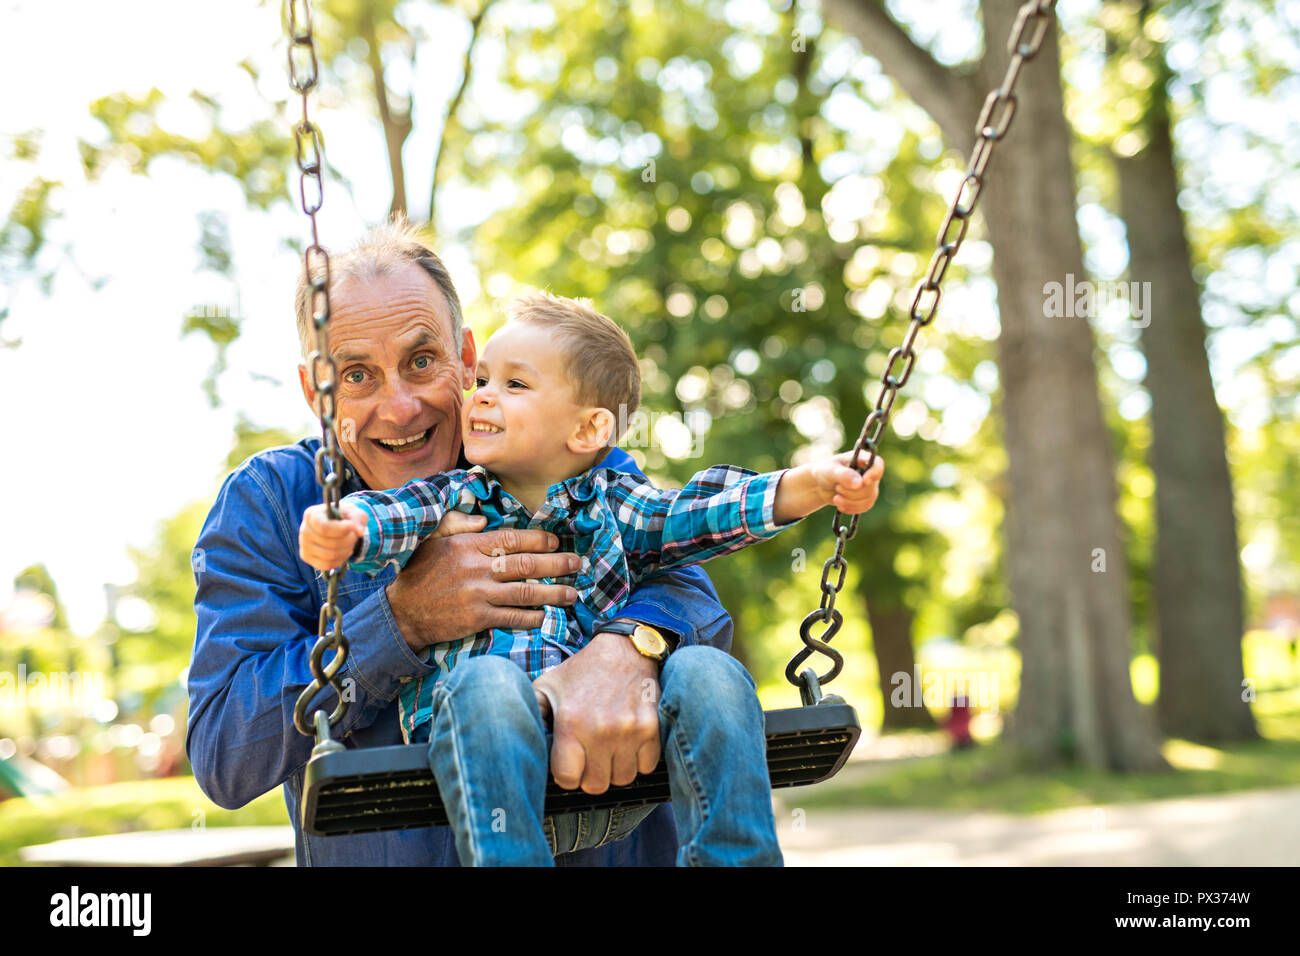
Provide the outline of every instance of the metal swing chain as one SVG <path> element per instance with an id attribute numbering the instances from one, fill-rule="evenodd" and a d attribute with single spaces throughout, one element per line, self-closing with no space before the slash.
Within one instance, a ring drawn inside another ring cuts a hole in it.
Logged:
<path id="1" fill-rule="evenodd" d="M 319 243 L 316 216 L 323 203 L 323 144 L 319 129 L 308 117 L 308 95 L 317 85 L 319 69 L 312 28 L 309 0 L 286 0 L 289 25 L 288 67 L 290 88 L 302 97 L 302 120 L 294 127 L 295 149 L 300 178 L 299 189 L 301 206 L 310 223 L 311 243 L 304 251 L 304 266 L 310 290 L 309 304 L 316 333 L 316 349 L 307 358 L 312 388 L 318 398 L 322 443 L 315 455 L 315 472 L 330 518 L 340 518 L 341 455 L 334 432 L 337 367 L 328 349 L 330 260 L 326 251 Z M 329 744 L 329 731 L 343 719 L 348 704 L 336 675 L 347 660 L 349 650 L 337 598 L 342 569 L 337 567 L 326 574 L 327 592 L 318 620 L 318 636 L 309 656 L 313 679 L 298 697 L 294 710 L 295 728 L 306 736 L 316 735 L 318 746 Z M 338 704 L 328 716 L 323 708 L 313 711 L 309 725 L 306 712 L 311 701 L 328 684 L 338 696 Z M 324 655 L 331 650 L 335 653 L 327 666 L 323 663 Z"/>
<path id="2" fill-rule="evenodd" d="M 1017 104 L 1014 88 L 1024 63 L 1035 58 L 1051 24 L 1056 0 L 1028 0 L 1019 8 L 1007 45 L 1010 62 L 1000 86 L 988 94 L 976 124 L 977 140 L 969 160 L 966 173 L 939 231 L 934 252 L 923 280 L 918 285 L 909 311 L 910 324 L 902 345 L 891 349 L 881 380 L 881 387 L 873 410 L 868 414 L 854 448 L 853 466 L 863 475 L 876 461 L 879 439 L 886 426 L 899 389 L 907 382 L 917 356 L 912 347 L 921 328 L 933 322 L 941 296 L 941 283 L 964 238 L 985 183 L 984 175 L 996 143 L 1007 135 Z M 785 672 L 786 679 L 801 690 L 805 703 L 814 703 L 820 696 L 820 685 L 833 680 L 843 669 L 843 656 L 828 643 L 842 626 L 843 616 L 834 603 L 844 584 L 847 566 L 844 556 L 845 543 L 856 534 L 859 515 L 848 518 L 837 510 L 831 528 L 837 539 L 832 557 L 825 562 L 820 583 L 822 596 L 819 608 L 806 616 L 800 627 L 800 637 L 805 646 L 790 660 Z M 809 668 L 799 675 L 800 666 L 815 652 L 830 658 L 833 667 L 824 675 L 817 675 Z M 812 636 L 813 625 L 826 625 L 820 636 Z M 901 373 L 896 374 L 896 366 L 902 361 Z M 865 461 L 858 460 L 865 450 Z"/>

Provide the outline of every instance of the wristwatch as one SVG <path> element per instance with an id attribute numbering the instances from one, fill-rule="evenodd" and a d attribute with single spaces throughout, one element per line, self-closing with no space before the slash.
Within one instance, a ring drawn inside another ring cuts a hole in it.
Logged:
<path id="1" fill-rule="evenodd" d="M 628 636 L 639 653 L 656 661 L 662 665 L 666 659 L 671 649 L 669 643 L 661 632 L 653 627 L 627 619 L 617 619 L 600 626 L 600 632 L 619 634 Z"/>

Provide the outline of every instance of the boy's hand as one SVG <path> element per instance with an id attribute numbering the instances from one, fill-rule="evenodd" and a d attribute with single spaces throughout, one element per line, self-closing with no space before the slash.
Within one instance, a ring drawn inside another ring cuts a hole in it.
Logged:
<path id="1" fill-rule="evenodd" d="M 301 558 L 312 567 L 323 572 L 331 570 L 346 563 L 351 556 L 357 542 L 364 534 L 366 526 L 366 517 L 363 511 L 349 502 L 340 502 L 341 520 L 330 520 L 325 504 L 310 506 L 305 512 L 300 526 L 299 545 Z"/>
<path id="2" fill-rule="evenodd" d="M 809 467 L 822 505 L 833 505 L 845 514 L 858 514 L 869 510 L 876 502 L 884 469 L 883 459 L 878 455 L 871 468 L 862 476 L 852 466 L 854 454 L 851 450 L 827 459 L 812 463 Z M 867 453 L 863 452 L 861 458 L 865 459 Z"/>

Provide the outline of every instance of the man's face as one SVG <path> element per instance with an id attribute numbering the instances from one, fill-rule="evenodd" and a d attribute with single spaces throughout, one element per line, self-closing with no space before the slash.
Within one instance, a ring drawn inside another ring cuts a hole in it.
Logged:
<path id="1" fill-rule="evenodd" d="M 518 482 L 539 481 L 548 484 L 568 478 L 574 462 L 565 443 L 581 420 L 583 410 L 567 377 L 562 349 L 545 329 L 522 322 L 509 323 L 492 336 L 478 362 L 475 378 L 476 390 L 466 400 L 462 411 L 466 458 L 505 478 Z"/>
<path id="2" fill-rule="evenodd" d="M 471 333 L 466 329 L 460 343 L 453 342 L 451 317 L 445 298 L 431 277 L 414 263 L 394 275 L 370 281 L 345 281 L 330 291 L 329 346 L 338 368 L 339 384 L 336 400 L 336 432 L 342 451 L 370 488 L 387 489 L 455 467 L 461 446 L 460 407 L 464 390 L 471 385 L 477 357 Z M 316 408 L 307 369 L 299 367 L 305 397 Z"/>

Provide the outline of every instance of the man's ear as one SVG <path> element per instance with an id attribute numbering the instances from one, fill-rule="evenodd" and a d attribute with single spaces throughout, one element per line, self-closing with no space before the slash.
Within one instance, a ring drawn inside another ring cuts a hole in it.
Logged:
<path id="1" fill-rule="evenodd" d="M 311 385 L 309 374 L 305 364 L 299 364 L 298 369 L 301 387 L 304 398 L 314 414 L 318 414 L 318 410 L 316 406 L 316 395 L 314 390 Z"/>
<path id="2" fill-rule="evenodd" d="M 476 379 L 477 365 L 477 350 L 471 328 L 465 327 L 463 331 L 460 357 L 462 364 L 462 389 L 467 390 L 473 387 Z"/>
<path id="3" fill-rule="evenodd" d="M 579 423 L 565 445 L 573 454 L 584 455 L 593 454 L 610 445 L 614 436 L 615 419 L 613 413 L 604 408 L 594 407 L 583 410 Z"/>

